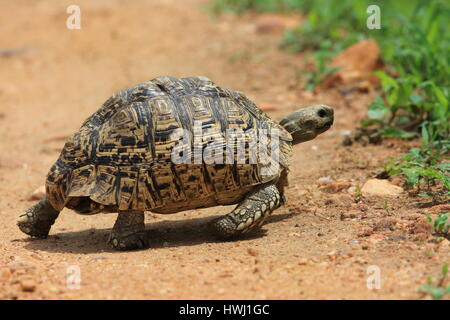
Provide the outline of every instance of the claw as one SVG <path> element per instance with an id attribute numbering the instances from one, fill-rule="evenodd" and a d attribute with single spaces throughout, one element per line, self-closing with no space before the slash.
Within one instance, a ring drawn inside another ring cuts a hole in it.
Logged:
<path id="1" fill-rule="evenodd" d="M 30 216 L 29 218 L 27 214 L 28 213 L 23 213 L 25 214 L 20 215 L 18 220 L 17 223 L 18 224 L 23 224 L 31 222 Z"/>
<path id="2" fill-rule="evenodd" d="M 137 233 L 134 234 L 123 236 L 116 234 L 111 235 L 108 242 L 114 249 L 122 251 L 129 250 L 138 249 L 142 249 L 148 247 L 149 243 L 145 233 Z"/>
<path id="3" fill-rule="evenodd" d="M 53 224 L 59 213 L 60 212 L 55 211 L 48 202 L 46 198 L 40 202 L 30 208 L 21 214 L 18 219 L 17 224 L 20 230 L 25 233 L 32 237 L 45 238 L 47 237 L 51 227 Z"/>

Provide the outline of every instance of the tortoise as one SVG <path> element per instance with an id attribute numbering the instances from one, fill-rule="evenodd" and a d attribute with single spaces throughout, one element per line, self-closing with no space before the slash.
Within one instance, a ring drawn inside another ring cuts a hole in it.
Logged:
<path id="1" fill-rule="evenodd" d="M 206 77 L 179 78 L 162 76 L 113 94 L 100 109 L 88 118 L 77 132 L 67 140 L 57 161 L 51 168 L 46 179 L 46 195 L 42 200 L 21 214 L 17 223 L 21 231 L 33 237 L 46 238 L 61 210 L 66 207 L 80 214 L 119 213 L 108 240 L 114 249 L 127 250 L 143 248 L 149 245 L 145 232 L 144 211 L 167 214 L 186 210 L 224 205 L 238 204 L 229 214 L 212 220 L 209 225 L 218 237 L 227 239 L 250 231 L 260 226 L 271 213 L 285 202 L 284 189 L 287 185 L 287 178 L 293 145 L 310 140 L 329 129 L 333 123 L 333 109 L 325 105 L 317 105 L 297 110 L 278 123 L 270 118 L 242 93 L 218 86 Z M 266 147 L 266 161 L 259 160 L 263 157 L 252 157 L 255 147 Z M 228 161 L 219 161 L 220 151 L 224 151 Z M 256 134 L 264 130 L 275 135 Z"/>

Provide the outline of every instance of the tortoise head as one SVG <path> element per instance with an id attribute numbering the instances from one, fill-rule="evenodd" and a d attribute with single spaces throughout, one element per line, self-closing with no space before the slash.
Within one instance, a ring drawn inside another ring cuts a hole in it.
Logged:
<path id="1" fill-rule="evenodd" d="M 293 139 L 293 144 L 296 144 L 314 139 L 318 135 L 328 130 L 332 126 L 334 119 L 334 112 L 332 108 L 325 105 L 315 105 L 295 111 L 280 121 L 280 125 L 286 129 L 291 135 Z"/>

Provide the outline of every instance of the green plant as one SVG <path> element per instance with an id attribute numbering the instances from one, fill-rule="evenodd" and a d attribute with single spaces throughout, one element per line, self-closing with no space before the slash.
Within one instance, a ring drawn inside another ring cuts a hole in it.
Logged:
<path id="1" fill-rule="evenodd" d="M 410 138 L 418 133 L 417 129 L 424 123 L 437 132 L 439 137 L 448 137 L 450 133 L 449 89 L 450 85 L 448 74 L 450 70 L 450 58 L 448 54 L 450 39 L 446 34 L 437 38 L 436 33 L 442 31 L 441 24 L 445 18 L 440 15 L 441 6 L 433 6 L 429 9 L 430 13 L 425 17 L 432 16 L 436 19 L 429 22 L 430 26 L 419 25 L 414 19 L 409 20 L 402 16 L 404 28 L 389 36 L 387 41 L 379 40 L 383 50 L 383 60 L 390 63 L 391 75 L 387 72 L 377 71 L 376 75 L 381 79 L 382 93 L 370 106 L 367 115 L 370 120 L 362 122 L 363 126 L 378 124 L 381 128 L 385 137 L 395 137 Z M 442 12 L 450 12 L 443 9 Z"/>
<path id="2" fill-rule="evenodd" d="M 419 287 L 418 290 L 424 294 L 424 295 L 428 294 L 429 295 L 435 300 L 439 300 L 443 298 L 446 294 L 450 294 L 450 286 L 449 284 L 446 288 L 445 285 L 446 277 L 448 273 L 448 264 L 445 264 L 442 266 L 440 278 L 436 281 L 436 285 L 434 282 L 434 279 L 430 277 L 427 278 L 427 282 L 426 284 Z"/>
<path id="3" fill-rule="evenodd" d="M 438 200 L 449 196 L 450 183 L 448 155 L 450 147 L 450 66 L 450 34 L 447 30 L 450 13 L 449 1 L 443 0 L 424 1 L 420 0 L 402 1 L 370 0 L 289 0 L 216 0 L 212 2 L 224 11 L 228 7 L 236 8 L 235 13 L 245 10 L 268 11 L 299 10 L 305 14 L 306 21 L 297 27 L 286 32 L 282 46 L 292 51 L 316 50 L 312 55 L 315 62 L 315 71 L 300 71 L 305 80 L 307 90 L 313 90 L 326 76 L 335 71 L 326 64 L 337 53 L 354 42 L 366 38 L 374 38 L 380 47 L 385 68 L 375 73 L 381 80 L 381 93 L 368 108 L 367 118 L 360 123 L 364 127 L 369 127 L 366 131 L 377 137 L 410 139 L 422 136 L 422 148 L 412 148 L 409 153 L 397 159 L 392 159 L 385 166 L 390 175 L 397 174 L 405 176 L 409 186 L 416 186 L 419 194 Z M 381 10 L 381 30 L 369 30 L 366 25 L 368 15 L 366 9 L 371 4 L 377 4 Z"/>
<path id="4" fill-rule="evenodd" d="M 302 1 L 301 8 L 306 15 L 306 21 L 295 28 L 286 31 L 281 47 L 293 52 L 302 51 L 306 49 L 311 49 L 315 50 L 320 48 L 321 44 L 325 41 L 332 43 L 332 51 L 337 52 L 354 42 L 364 38 L 364 33 L 366 29 L 365 19 L 367 18 L 366 11 L 367 6 L 365 1 L 354 1 L 346 0 L 342 1 L 324 0 L 318 0 L 314 1 Z"/>
<path id="5" fill-rule="evenodd" d="M 430 216 L 427 216 L 427 220 L 431 225 L 434 231 L 438 236 L 442 236 L 445 237 L 449 236 L 450 228 L 450 220 L 449 222 L 450 217 L 450 213 L 441 213 L 437 218 L 433 220 Z"/>
<path id="6" fill-rule="evenodd" d="M 355 202 L 360 202 L 362 200 L 363 196 L 362 197 L 362 192 L 361 188 L 357 187 L 355 190 Z"/>
<path id="7" fill-rule="evenodd" d="M 393 214 L 391 208 L 390 208 L 387 200 L 384 200 L 383 205 L 383 207 L 386 212 L 387 216 L 392 216 Z"/>
<path id="8" fill-rule="evenodd" d="M 327 63 L 331 55 L 334 55 L 329 50 L 331 45 L 330 41 L 325 41 L 321 45 L 320 50 L 316 51 L 312 55 L 314 59 L 315 70 L 311 71 L 299 70 L 299 74 L 305 78 L 306 88 L 309 91 L 313 91 L 318 84 L 328 75 L 334 72 L 340 68 L 338 67 L 329 67 Z"/>
<path id="9" fill-rule="evenodd" d="M 262 12 L 284 12 L 301 9 L 301 1 L 297 0 L 213 0 L 207 7 L 210 11 L 217 14 L 223 12 L 228 12 L 235 13 L 239 14 L 247 10 Z"/>
<path id="10" fill-rule="evenodd" d="M 450 197 L 450 162 L 445 161 L 449 159 L 446 155 L 450 146 L 448 140 L 435 140 L 436 131 L 431 136 L 425 125 L 422 125 L 422 144 L 421 148 L 413 148 L 405 155 L 397 159 L 390 158 L 390 161 L 383 166 L 389 176 L 400 174 L 406 178 L 407 185 L 411 187 L 416 186 L 419 195 L 430 197 L 435 201 Z"/>
<path id="11" fill-rule="evenodd" d="M 406 2 L 384 1 L 319 0 L 317 1 L 303 1 L 301 8 L 307 15 L 306 21 L 297 27 L 286 32 L 282 46 L 292 51 L 301 51 L 307 49 L 322 51 L 321 44 L 328 42 L 329 52 L 333 53 L 321 60 L 315 57 L 317 66 L 315 74 L 310 74 L 306 77 L 308 88 L 314 86 L 323 79 L 323 74 L 329 71 L 326 67 L 328 59 L 344 48 L 363 38 L 374 38 L 381 48 L 382 59 L 387 65 L 386 70 L 375 73 L 381 79 L 382 89 L 381 95 L 370 105 L 368 112 L 368 119 L 360 123 L 364 126 L 374 125 L 378 126 L 382 136 L 386 138 L 394 137 L 411 138 L 419 135 L 420 126 L 426 122 L 427 127 L 434 128 L 440 138 L 450 136 L 450 112 L 449 108 L 450 74 L 450 34 L 446 31 L 450 7 L 447 1 L 441 0 L 428 1 L 414 0 Z M 366 26 L 367 14 L 366 9 L 370 3 L 379 5 L 382 16 L 382 25 L 380 30 L 369 30 Z"/>

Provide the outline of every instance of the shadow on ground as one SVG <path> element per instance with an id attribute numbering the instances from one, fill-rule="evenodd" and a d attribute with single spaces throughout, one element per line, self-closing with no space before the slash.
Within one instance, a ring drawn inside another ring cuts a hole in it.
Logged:
<path id="1" fill-rule="evenodd" d="M 243 241 L 255 239 L 265 236 L 268 230 L 263 229 L 258 229 L 230 240 L 218 240 L 208 227 L 208 223 L 216 217 L 203 217 L 201 218 L 186 219 L 177 221 L 163 221 L 146 224 L 146 232 L 150 242 L 150 247 L 143 250 L 173 247 L 193 246 L 204 243 Z M 64 232 L 52 234 L 46 239 L 25 238 L 13 240 L 14 241 L 22 241 L 26 243 L 24 247 L 29 250 L 36 251 L 57 252 L 62 253 L 85 254 L 103 252 L 119 252 L 110 248 L 107 242 L 109 235 L 111 229 L 94 229 L 90 229 L 73 232 Z M 278 214 L 268 218 L 265 226 L 272 223 L 276 223 L 289 218 L 294 214 Z"/>

